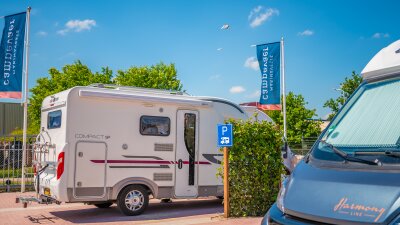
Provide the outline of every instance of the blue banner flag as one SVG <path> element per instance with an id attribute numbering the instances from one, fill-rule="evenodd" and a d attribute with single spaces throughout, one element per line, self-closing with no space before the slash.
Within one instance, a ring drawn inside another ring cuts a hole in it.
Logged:
<path id="1" fill-rule="evenodd" d="M 261 45 L 257 45 L 257 56 L 261 72 L 261 88 L 260 105 L 266 105 L 267 108 L 271 110 L 281 110 L 280 101 L 281 101 L 280 94 L 280 56 L 281 52 L 280 49 L 281 45 L 279 41 L 274 43 L 265 44 Z"/>
<path id="2" fill-rule="evenodd" d="M 23 58 L 24 44 L 25 34 L 26 12 L 10 15 L 5 17 L 5 25 L 3 30 L 1 42 L 0 47 L 0 98 L 7 98 L 22 99 L 22 85 L 23 63 Z"/>

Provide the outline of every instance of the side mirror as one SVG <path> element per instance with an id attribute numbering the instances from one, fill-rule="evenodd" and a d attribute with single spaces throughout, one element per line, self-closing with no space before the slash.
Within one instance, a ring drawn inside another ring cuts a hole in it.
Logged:
<path id="1" fill-rule="evenodd" d="M 288 144 L 285 140 L 284 145 L 285 146 L 283 146 L 281 151 L 282 155 L 282 156 L 285 160 L 288 156 Z"/>

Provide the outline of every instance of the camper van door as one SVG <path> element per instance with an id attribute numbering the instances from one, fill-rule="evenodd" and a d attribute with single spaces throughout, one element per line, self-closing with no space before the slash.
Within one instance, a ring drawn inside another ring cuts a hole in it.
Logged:
<path id="1" fill-rule="evenodd" d="M 197 111 L 187 110 L 179 110 L 177 114 L 177 139 L 176 156 L 175 161 L 177 162 L 175 165 L 175 197 L 196 197 L 198 193 L 197 182 L 198 168 L 198 164 L 195 162 L 198 161 L 198 128 L 199 114 Z"/>
<path id="2" fill-rule="evenodd" d="M 107 157 L 107 145 L 105 142 L 85 141 L 79 141 L 76 143 L 75 154 L 75 161 L 74 182 L 74 186 L 73 193 L 75 198 L 103 198 L 106 193 L 106 179 Z M 99 161 L 104 163 L 93 163 L 93 161 Z"/>

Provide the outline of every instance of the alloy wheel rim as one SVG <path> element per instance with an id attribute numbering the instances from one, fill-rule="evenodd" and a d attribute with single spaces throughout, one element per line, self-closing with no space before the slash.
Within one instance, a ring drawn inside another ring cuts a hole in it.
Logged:
<path id="1" fill-rule="evenodd" d="M 125 200 L 125 204 L 128 209 L 132 211 L 136 211 L 142 208 L 142 207 L 144 203 L 144 198 L 143 194 L 139 191 L 135 190 L 132 190 L 126 195 Z"/>

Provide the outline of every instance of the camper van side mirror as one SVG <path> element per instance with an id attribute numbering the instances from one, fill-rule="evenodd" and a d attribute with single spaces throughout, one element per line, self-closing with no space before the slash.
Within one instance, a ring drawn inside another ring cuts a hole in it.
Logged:
<path id="1" fill-rule="evenodd" d="M 282 154 L 282 156 L 285 160 L 287 158 L 288 150 L 287 151 L 288 147 L 288 143 L 286 142 L 285 142 L 281 150 Z"/>

